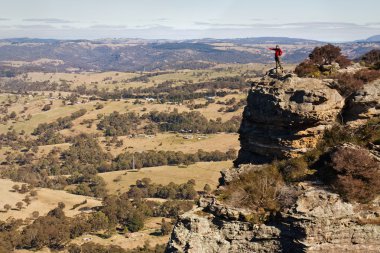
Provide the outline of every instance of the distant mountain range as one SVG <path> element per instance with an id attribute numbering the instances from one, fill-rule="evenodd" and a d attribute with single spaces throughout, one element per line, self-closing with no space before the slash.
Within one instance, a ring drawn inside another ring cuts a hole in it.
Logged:
<path id="1" fill-rule="evenodd" d="M 205 68 L 218 63 L 268 63 L 273 62 L 273 52 L 267 49 L 278 44 L 284 49 L 283 61 L 287 63 L 297 63 L 305 59 L 315 46 L 326 44 L 325 42 L 295 38 L 279 37 L 260 37 L 256 38 L 218 39 L 207 38 L 203 39 L 178 41 L 170 40 L 118 39 L 80 40 L 64 40 L 29 38 L 0 39 L 0 70 L 12 68 L 17 68 L 21 71 L 107 71 L 111 70 L 122 71 L 160 70 L 189 68 L 190 69 Z M 348 57 L 354 59 L 374 48 L 380 48 L 380 35 L 371 37 L 365 40 L 355 42 L 337 43 Z"/>
<path id="2" fill-rule="evenodd" d="M 376 36 L 372 36 L 366 39 L 365 41 L 370 42 L 380 42 L 380 35 L 374 35 Z"/>
<path id="3" fill-rule="evenodd" d="M 47 43 L 70 42 L 98 42 L 103 43 L 107 42 L 112 43 L 124 43 L 133 41 L 157 43 L 158 42 L 178 42 L 201 43 L 220 43 L 227 42 L 241 44 L 304 44 L 306 43 L 311 44 L 315 44 L 326 43 L 325 41 L 311 40 L 299 38 L 281 37 L 254 37 L 250 38 L 236 38 L 228 39 L 230 38 L 222 39 L 206 38 L 202 39 L 182 40 L 165 40 L 161 39 L 157 40 L 141 39 L 130 38 L 120 39 L 112 39 L 108 38 L 95 40 L 86 40 L 82 39 L 74 40 L 44 39 L 40 38 L 12 38 L 0 39 L 0 42 L 19 43 Z M 364 42 L 380 42 L 380 35 L 375 35 L 366 39 L 358 40 L 345 43 Z"/>
<path id="4" fill-rule="evenodd" d="M 154 43 L 171 42 L 184 43 L 182 42 L 195 43 L 222 43 L 229 42 L 227 43 L 248 44 L 303 44 L 307 43 L 312 44 L 318 44 L 323 43 L 322 41 L 302 39 L 298 38 L 280 37 L 255 37 L 253 38 L 244 38 L 222 39 L 206 38 L 202 39 L 182 40 L 162 40 L 134 39 L 128 39 L 130 38 L 122 39 L 109 39 L 85 40 L 81 39 L 75 40 L 44 39 L 38 38 L 14 38 L 0 39 L 0 42 L 17 43 L 47 43 L 47 44 L 63 42 L 77 42 L 75 43 L 83 42 L 114 43 L 112 44 L 127 43 L 133 41 Z"/>

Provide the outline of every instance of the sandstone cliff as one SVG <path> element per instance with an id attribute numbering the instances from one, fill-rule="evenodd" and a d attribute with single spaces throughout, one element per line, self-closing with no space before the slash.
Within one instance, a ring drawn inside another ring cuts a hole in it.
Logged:
<path id="1" fill-rule="evenodd" d="M 283 80 L 269 77 L 264 77 L 261 81 L 252 84 L 252 88 L 249 92 L 240 130 L 240 136 L 241 148 L 237 164 L 246 163 L 260 163 L 272 160 L 276 158 L 281 159 L 305 152 L 309 149 L 314 148 L 319 138 L 327 127 L 329 127 L 339 118 L 345 102 L 336 90 L 329 87 L 328 83 L 318 79 L 306 78 L 300 78 L 293 76 L 289 76 Z"/>
<path id="2" fill-rule="evenodd" d="M 281 213 L 281 217 L 277 217 L 276 221 L 269 222 L 265 224 L 254 224 L 244 221 L 244 217 L 250 214 L 245 210 L 227 206 L 219 203 L 213 199 L 202 199 L 198 208 L 181 216 L 174 229 L 166 252 L 211 253 L 266 252 L 270 253 L 279 252 L 287 252 L 291 253 L 302 252 L 327 252 L 331 253 L 352 252 L 380 252 L 380 225 L 370 224 L 365 222 L 380 215 L 380 206 L 378 200 L 372 207 L 371 211 L 363 211 L 360 206 L 343 202 L 337 195 L 313 185 L 302 184 L 303 192 L 298 199 L 295 205 L 286 212 Z"/>
<path id="3" fill-rule="evenodd" d="M 380 252 L 380 196 L 369 204 L 350 203 L 345 202 L 336 194 L 317 181 L 297 183 L 293 185 L 298 194 L 292 203 L 263 224 L 249 222 L 252 215 L 252 210 L 236 207 L 220 201 L 214 196 L 206 196 L 200 199 L 197 208 L 181 216 L 174 227 L 166 252 L 210 253 L 239 252 L 261 252 L 265 253 L 286 252 L 294 253 L 301 252 L 327 252 L 331 253 L 350 252 Z M 277 158 L 281 159 L 296 156 L 310 149 L 314 148 L 325 129 L 330 127 L 337 121 L 351 122 L 352 125 L 361 124 L 363 120 L 379 116 L 380 100 L 380 81 L 376 81 L 348 98 L 341 97 L 336 90 L 330 88 L 330 82 L 314 79 L 301 79 L 290 75 L 280 80 L 267 76 L 253 84 L 248 96 L 240 132 L 241 149 L 236 163 L 237 167 L 222 171 L 221 185 L 227 185 L 244 173 L 265 168 L 264 163 Z M 380 160 L 379 144 L 371 152 Z"/>

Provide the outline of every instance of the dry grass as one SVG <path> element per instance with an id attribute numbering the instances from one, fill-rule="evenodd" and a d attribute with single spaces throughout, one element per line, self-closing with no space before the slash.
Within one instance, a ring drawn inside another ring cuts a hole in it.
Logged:
<path id="1" fill-rule="evenodd" d="M 125 249 L 132 249 L 137 247 L 141 247 L 144 245 L 145 241 L 149 241 L 150 245 L 153 246 L 157 244 L 166 244 L 169 238 L 169 235 L 165 236 L 158 236 L 152 234 L 159 232 L 161 223 L 162 217 L 155 217 L 153 218 L 149 218 L 145 223 L 144 227 L 141 231 L 133 233 L 126 237 L 126 235 L 116 234 L 111 237 L 107 239 L 103 239 L 95 235 L 84 235 L 73 240 L 70 242 L 72 243 L 80 245 L 84 243 L 91 237 L 90 241 L 96 243 L 106 246 L 111 245 L 116 245 L 121 247 Z M 167 219 L 165 220 L 168 222 L 171 220 Z"/>
<path id="2" fill-rule="evenodd" d="M 124 235 L 116 234 L 111 237 L 107 239 L 104 239 L 95 235 L 83 235 L 71 241 L 70 243 L 81 245 L 87 242 L 92 242 L 106 246 L 115 245 L 119 246 L 125 250 L 132 249 L 138 247 L 142 247 L 147 240 L 152 247 L 158 244 L 166 244 L 169 238 L 169 234 L 165 236 L 153 235 L 153 233 L 158 232 L 160 228 L 162 217 L 154 217 L 147 220 L 146 219 L 144 227 L 141 231 L 131 234 L 127 237 Z M 51 253 L 52 251 L 45 247 L 44 249 L 32 252 L 39 253 Z M 16 250 L 15 253 L 29 253 L 32 251 L 24 250 Z M 166 219 L 167 223 L 171 220 Z"/>
<path id="3" fill-rule="evenodd" d="M 87 204 L 80 207 L 91 207 L 100 205 L 102 203 L 100 201 L 93 198 L 84 196 L 76 195 L 71 194 L 64 191 L 48 189 L 44 188 L 36 188 L 38 195 L 32 198 L 31 204 L 27 207 L 24 202 L 24 207 L 20 211 L 14 209 L 17 202 L 22 202 L 22 198 L 23 200 L 27 194 L 22 194 L 15 192 L 11 192 L 12 186 L 16 184 L 20 184 L 7 179 L 0 179 L 0 193 L 2 197 L 0 199 L 0 209 L 4 212 L 0 212 L 0 220 L 5 220 L 10 217 L 26 219 L 31 217 L 31 216 L 34 211 L 38 211 L 41 216 L 46 215 L 49 211 L 57 206 L 58 202 L 63 202 L 66 206 L 64 210 L 66 215 L 71 217 L 75 215 L 80 213 L 80 211 L 76 209 L 74 210 L 70 210 L 74 204 L 77 204 L 87 200 Z M 3 207 L 6 203 L 12 206 L 12 209 L 7 212 L 3 211 Z"/>
<path id="4" fill-rule="evenodd" d="M 203 190 L 204 184 L 209 184 L 213 190 L 218 184 L 218 180 L 220 176 L 220 170 L 231 167 L 232 165 L 232 161 L 224 161 L 222 162 L 200 162 L 189 166 L 185 168 L 177 167 L 179 166 L 163 166 L 147 168 L 144 168 L 137 172 L 129 171 L 119 171 L 103 173 L 98 174 L 107 182 L 107 188 L 110 193 L 125 192 L 129 190 L 130 185 L 135 184 L 136 180 L 146 177 L 150 178 L 152 182 L 166 185 L 171 182 L 178 183 L 184 183 L 191 179 L 195 179 L 196 183 L 195 190 Z M 119 178 L 120 180 L 115 183 L 114 179 Z"/>
<path id="5" fill-rule="evenodd" d="M 181 151 L 185 153 L 194 153 L 201 149 L 208 151 L 213 151 L 218 150 L 224 152 L 228 151 L 230 149 L 238 150 L 240 146 L 238 139 L 238 134 L 231 134 L 223 133 L 208 135 L 194 135 L 192 139 L 184 139 L 184 135 L 169 133 L 164 133 L 153 136 L 130 138 L 126 136 L 119 137 L 117 138 L 123 140 L 123 146 L 118 148 L 114 147 L 111 150 L 113 155 L 116 155 L 125 151 L 134 152 L 140 152 L 148 150 Z M 100 140 L 100 141 L 104 140 L 103 136 Z M 101 146 L 105 147 L 105 142 Z"/>

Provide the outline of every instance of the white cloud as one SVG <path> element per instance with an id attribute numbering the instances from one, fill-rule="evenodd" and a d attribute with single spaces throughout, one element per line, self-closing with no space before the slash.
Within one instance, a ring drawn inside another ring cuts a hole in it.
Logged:
<path id="1" fill-rule="evenodd" d="M 23 19 L 24 22 L 37 22 L 53 24 L 57 24 L 70 23 L 74 23 L 73 21 L 61 19 L 53 18 L 30 18 L 28 19 Z"/>
<path id="2" fill-rule="evenodd" d="M 258 37 L 289 37 L 310 39 L 326 41 L 349 41 L 367 38 L 380 33 L 380 28 L 377 23 L 361 24 L 338 22 L 310 22 L 267 24 L 269 23 L 257 23 L 247 24 L 207 22 L 195 22 L 191 29 L 176 28 L 157 24 L 149 24 L 138 26 L 117 25 L 103 24 L 83 24 L 79 27 L 56 23 L 42 24 L 17 25 L 12 27 L 0 27 L 0 37 L 4 38 L 15 37 L 33 37 L 48 38 L 71 39 L 123 38 L 164 39 L 186 39 L 209 38 L 235 38 Z"/>

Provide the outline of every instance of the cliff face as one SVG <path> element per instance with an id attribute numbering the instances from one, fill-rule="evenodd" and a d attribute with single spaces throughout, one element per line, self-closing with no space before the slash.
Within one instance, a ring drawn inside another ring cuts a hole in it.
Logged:
<path id="1" fill-rule="evenodd" d="M 175 226 L 166 252 L 210 253 L 261 252 L 265 253 L 286 252 L 292 253 L 303 252 L 327 252 L 331 253 L 352 252 L 380 252 L 380 226 L 370 221 L 378 219 L 380 212 L 380 199 L 372 203 L 371 209 L 365 208 L 359 204 L 351 204 L 342 201 L 338 195 L 327 191 L 320 186 L 309 183 L 302 183 L 298 186 L 301 193 L 294 205 L 280 213 L 273 221 L 262 224 L 255 224 L 245 221 L 250 214 L 250 210 L 233 207 L 219 202 L 212 196 L 201 198 L 198 208 L 181 216 Z M 246 165 L 244 170 L 255 167 L 253 165 Z M 237 167 L 235 175 L 240 173 Z"/>
<path id="2" fill-rule="evenodd" d="M 362 90 L 357 92 L 347 100 L 346 107 L 344 112 L 345 120 L 350 124 L 356 125 L 361 124 L 366 120 L 372 118 L 376 117 L 380 117 L 380 80 L 376 80 L 364 86 Z"/>
<path id="3" fill-rule="evenodd" d="M 287 252 L 291 253 L 304 252 L 326 252 L 330 253 L 353 252 L 380 252 L 380 197 L 368 205 L 344 202 L 337 194 L 329 192 L 324 186 L 315 182 L 305 182 L 294 185 L 298 193 L 295 200 L 275 217 L 264 224 L 254 224 L 249 221 L 253 211 L 233 206 L 220 202 L 213 196 L 202 197 L 197 208 L 181 216 L 174 228 L 166 252 L 211 253 L 257 252 L 264 253 Z M 237 167 L 222 171 L 221 187 L 238 178 L 241 173 L 265 168 L 262 164 L 277 158 L 281 159 L 295 156 L 315 147 L 324 130 L 338 120 L 348 121 L 352 124 L 362 124 L 361 120 L 379 117 L 380 101 L 380 80 L 368 85 L 361 91 L 346 99 L 342 98 L 336 90 L 329 88 L 329 82 L 315 79 L 301 79 L 291 75 L 281 80 L 267 77 L 253 84 L 249 93 L 240 131 L 241 149 L 236 163 Z M 372 152 L 380 162 L 380 150 L 374 148 Z"/>
<path id="4" fill-rule="evenodd" d="M 344 105 L 344 100 L 337 91 L 328 87 L 328 83 L 321 80 L 309 78 L 307 79 L 290 76 L 282 80 L 266 77 L 260 81 L 252 84 L 252 88 L 249 92 L 240 130 L 240 135 L 241 149 L 236 164 L 247 163 L 260 163 L 270 161 L 276 158 L 281 159 L 293 156 L 297 154 L 305 152 L 314 147 L 325 129 L 335 122 Z"/>

